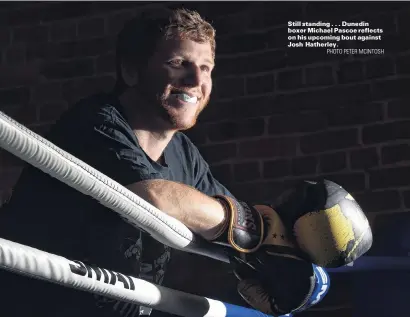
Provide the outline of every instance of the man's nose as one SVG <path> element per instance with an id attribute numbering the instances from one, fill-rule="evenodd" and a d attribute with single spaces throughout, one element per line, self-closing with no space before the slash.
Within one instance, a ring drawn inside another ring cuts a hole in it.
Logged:
<path id="1" fill-rule="evenodd" d="M 194 87 L 196 87 L 201 86 L 202 82 L 202 77 L 203 75 L 201 70 L 199 66 L 193 65 L 188 71 L 184 77 L 184 84 L 187 85 Z"/>

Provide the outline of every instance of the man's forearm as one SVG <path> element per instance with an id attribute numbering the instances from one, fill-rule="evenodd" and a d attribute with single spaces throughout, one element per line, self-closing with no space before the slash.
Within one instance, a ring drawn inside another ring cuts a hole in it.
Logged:
<path id="1" fill-rule="evenodd" d="M 130 185 L 128 188 L 140 197 L 170 216 L 175 218 L 184 224 L 195 233 L 200 235 L 204 238 L 208 240 L 212 239 L 222 228 L 225 220 L 225 212 L 222 205 L 215 199 L 206 195 L 187 185 L 165 180 L 147 180 Z"/>

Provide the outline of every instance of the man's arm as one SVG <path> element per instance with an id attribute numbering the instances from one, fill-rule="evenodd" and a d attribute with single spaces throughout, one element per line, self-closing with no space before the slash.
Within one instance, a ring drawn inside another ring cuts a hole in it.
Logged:
<path id="1" fill-rule="evenodd" d="M 168 215 L 178 220 L 184 224 L 195 233 L 201 236 L 207 240 L 213 240 L 221 231 L 226 223 L 225 216 L 225 211 L 223 205 L 214 197 L 218 195 L 224 195 L 235 198 L 219 181 L 215 179 L 207 163 L 200 153 L 198 149 L 184 133 L 177 133 L 173 141 L 169 157 L 172 160 L 178 160 L 178 163 L 184 165 L 184 173 L 189 176 L 184 183 L 164 179 L 158 175 L 155 175 L 149 179 L 134 180 L 127 188 Z"/>
<path id="2" fill-rule="evenodd" d="M 184 224 L 195 233 L 208 240 L 212 240 L 221 230 L 225 222 L 225 213 L 222 205 L 215 199 L 202 193 L 194 188 L 181 183 L 165 180 L 158 179 L 154 180 L 146 180 L 129 185 L 128 188 L 140 197 L 170 216 L 175 218 Z"/>
<path id="3" fill-rule="evenodd" d="M 111 107 L 104 107 L 95 113 L 92 107 L 84 105 L 79 109 L 86 113 L 88 108 L 91 114 L 86 116 L 87 120 L 82 121 L 81 131 L 83 147 L 89 149 L 84 153 L 75 145 L 67 150 L 75 155 L 80 151 L 79 157 L 109 177 L 122 184 L 137 195 L 168 215 L 180 221 L 195 233 L 208 240 L 212 240 L 219 233 L 224 221 L 224 208 L 216 199 L 212 198 L 212 193 L 197 186 L 199 179 L 194 180 L 188 185 L 168 180 L 157 170 L 153 166 L 139 146 L 134 133 L 124 118 Z M 65 120 L 69 123 L 76 119 L 74 115 Z M 225 193 L 220 191 L 216 193 Z"/>

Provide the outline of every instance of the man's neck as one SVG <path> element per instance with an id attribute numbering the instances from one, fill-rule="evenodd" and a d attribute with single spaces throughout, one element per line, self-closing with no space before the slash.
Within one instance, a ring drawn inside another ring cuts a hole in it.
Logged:
<path id="1" fill-rule="evenodd" d="M 156 118 L 150 118 L 150 114 L 144 114 L 143 109 L 149 109 L 140 104 L 137 110 L 136 106 L 137 103 L 142 101 L 142 99 L 137 101 L 134 94 L 129 91 L 127 91 L 118 97 L 123 107 L 129 120 L 129 123 L 142 149 L 153 161 L 160 162 L 162 158 L 165 149 L 175 133 L 175 131 L 165 131 L 157 127 L 161 125 L 155 123 Z"/>
<path id="2" fill-rule="evenodd" d="M 134 132 L 138 140 L 139 144 L 146 154 L 154 161 L 159 162 L 162 157 L 164 151 L 167 146 L 172 138 L 173 133 L 161 133 L 140 129 L 133 129 Z"/>

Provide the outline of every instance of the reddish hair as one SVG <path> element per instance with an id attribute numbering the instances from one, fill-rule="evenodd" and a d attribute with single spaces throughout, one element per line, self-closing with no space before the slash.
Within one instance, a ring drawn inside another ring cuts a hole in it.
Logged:
<path id="1" fill-rule="evenodd" d="M 125 89 L 126 85 L 123 81 L 122 76 L 122 65 L 132 65 L 138 67 L 143 66 L 156 49 L 158 41 L 162 38 L 168 39 L 180 37 L 200 43 L 210 42 L 214 58 L 216 49 L 215 34 L 215 30 L 210 23 L 204 20 L 198 12 L 185 9 L 176 9 L 172 10 L 163 8 L 145 12 L 127 22 L 119 34 L 117 39 L 116 54 L 116 61 L 117 81 L 115 90 L 120 93 Z"/>

